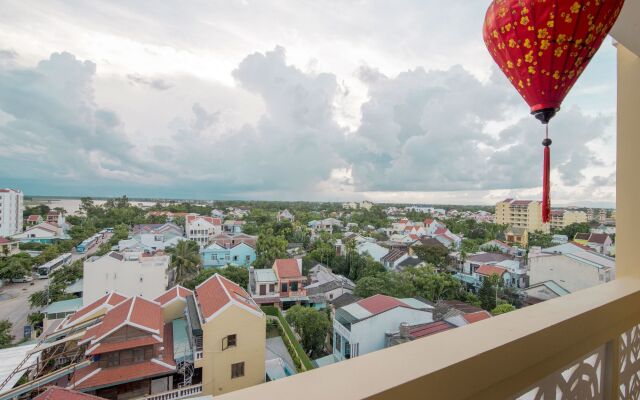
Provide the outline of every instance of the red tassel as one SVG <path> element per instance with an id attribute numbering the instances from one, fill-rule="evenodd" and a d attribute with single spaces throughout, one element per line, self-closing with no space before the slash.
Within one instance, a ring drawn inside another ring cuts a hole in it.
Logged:
<path id="1" fill-rule="evenodd" d="M 550 221 L 551 208 L 550 199 L 550 146 L 545 144 L 544 149 L 544 156 L 543 179 L 543 189 L 542 212 L 542 218 L 544 224 Z"/>

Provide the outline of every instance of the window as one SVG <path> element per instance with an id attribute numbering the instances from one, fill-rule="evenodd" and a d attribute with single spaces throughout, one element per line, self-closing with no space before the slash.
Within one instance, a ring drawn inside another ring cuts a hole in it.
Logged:
<path id="1" fill-rule="evenodd" d="M 250 255 L 246 255 L 245 258 L 245 259 L 248 263 L 250 260 Z"/>
<path id="2" fill-rule="evenodd" d="M 287 283 L 282 283 L 281 286 L 281 292 L 287 292 L 288 290 L 288 288 Z"/>
<path id="3" fill-rule="evenodd" d="M 335 349 L 337 352 L 341 352 L 341 336 L 338 334 L 336 334 L 334 343 Z"/>
<path id="4" fill-rule="evenodd" d="M 237 336 L 236 334 L 232 334 L 225 337 L 222 342 L 222 350 L 225 350 L 229 348 L 236 347 L 237 343 Z"/>
<path id="5" fill-rule="evenodd" d="M 212 256 L 212 260 L 216 261 L 218 258 L 217 259 L 217 254 L 213 254 Z"/>
<path id="6" fill-rule="evenodd" d="M 291 291 L 298 291 L 298 282 L 292 282 L 291 285 Z"/>
<path id="7" fill-rule="evenodd" d="M 275 284 L 269 284 L 269 290 L 271 293 L 275 292 Z"/>
<path id="8" fill-rule="evenodd" d="M 231 365 L 231 377 L 232 379 L 237 378 L 244 376 L 244 362 L 239 362 L 241 363 L 236 363 Z"/>
<path id="9" fill-rule="evenodd" d="M 234 255 L 233 258 L 234 261 L 238 261 L 239 257 L 238 255 Z"/>

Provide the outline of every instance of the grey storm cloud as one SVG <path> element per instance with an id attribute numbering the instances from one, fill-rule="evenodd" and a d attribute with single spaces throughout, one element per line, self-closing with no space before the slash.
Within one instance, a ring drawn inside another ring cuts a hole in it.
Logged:
<path id="1" fill-rule="evenodd" d="M 99 176 L 106 178 L 126 179 L 147 174 L 138 162 L 124 133 L 122 123 L 114 112 L 97 106 L 94 99 L 93 78 L 97 68 L 93 62 L 77 60 L 71 53 L 53 53 L 49 59 L 39 62 L 35 68 L 21 68 L 13 66 L 0 67 L 0 110 L 9 116 L 8 121 L 0 126 L 0 139 L 5 146 L 0 159 L 0 169 L 10 172 L 9 176 L 26 178 L 43 177 L 47 178 L 66 177 L 77 179 L 90 179 Z"/>
<path id="2" fill-rule="evenodd" d="M 503 77 L 495 73 L 483 83 L 459 65 L 440 71 L 411 70 L 390 78 L 372 68 L 361 68 L 357 74 L 368 90 L 368 100 L 361 106 L 361 126 L 353 133 L 335 123 L 335 101 L 345 93 L 334 74 L 306 72 L 287 63 L 284 47 L 277 47 L 271 51 L 247 55 L 232 73 L 240 89 L 259 97 L 264 105 L 264 114 L 254 123 L 232 128 L 226 121 L 227 110 L 208 108 L 195 101 L 188 116 L 176 116 L 169 125 L 172 135 L 154 145 L 136 148 L 128 138 L 124 123 L 117 114 L 96 104 L 93 87 L 96 65 L 89 61 L 80 61 L 68 53 L 56 53 L 33 68 L 0 66 L 0 110 L 9 116 L 8 122 L 0 123 L 0 139 L 8 145 L 0 151 L 0 168 L 15 178 L 45 178 L 66 177 L 78 182 L 102 179 L 149 185 L 157 184 L 155 177 L 162 176 L 167 184 L 205 188 L 208 194 L 277 191 L 309 191 L 330 178 L 334 169 L 351 169 L 354 189 L 358 191 L 418 191 L 473 190 L 535 187 L 540 185 L 543 127 L 528 115 L 497 134 L 485 134 L 487 121 L 505 121 L 522 103 Z M 561 111 L 552 124 L 553 164 L 566 184 L 575 184 L 584 180 L 583 170 L 599 161 L 585 143 L 603 137 L 609 118 L 587 116 L 575 107 Z M 154 87 L 155 79 L 128 74 L 128 82 Z"/>
<path id="3" fill-rule="evenodd" d="M 543 126 L 526 114 L 518 122 L 499 133 L 499 138 L 483 133 L 487 121 L 505 120 L 522 101 L 495 70 L 488 82 L 482 83 L 461 67 L 455 66 L 445 71 L 425 71 L 420 68 L 399 74 L 396 78 L 389 78 L 374 70 L 363 68 L 360 72 L 360 78 L 368 87 L 369 99 L 362 107 L 362 124 L 355 134 L 351 135 L 345 156 L 353 167 L 353 177 L 357 189 L 382 191 L 393 190 L 422 191 L 507 189 L 540 186 Z M 607 117 L 587 117 L 576 108 L 561 111 L 551 124 L 555 144 L 552 151 L 554 165 L 559 171 L 564 182 L 573 185 L 584 179 L 583 170 L 598 161 L 584 143 L 604 135 L 604 129 L 610 121 Z"/>

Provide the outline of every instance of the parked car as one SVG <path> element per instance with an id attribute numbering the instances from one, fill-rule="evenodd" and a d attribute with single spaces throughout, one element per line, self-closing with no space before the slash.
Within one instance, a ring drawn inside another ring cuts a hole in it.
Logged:
<path id="1" fill-rule="evenodd" d="M 20 277 L 16 278 L 12 278 L 11 282 L 12 281 L 14 283 L 24 283 L 33 281 L 33 280 L 32 276 L 28 276 L 27 275 Z"/>

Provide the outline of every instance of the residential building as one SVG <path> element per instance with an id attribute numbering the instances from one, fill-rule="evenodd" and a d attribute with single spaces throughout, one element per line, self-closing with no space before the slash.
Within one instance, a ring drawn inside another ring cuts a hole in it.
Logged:
<path id="1" fill-rule="evenodd" d="M 380 259 L 380 261 L 387 270 L 390 271 L 397 270 L 399 264 L 409 257 L 407 250 L 403 249 L 396 248 L 390 250 L 387 254 Z"/>
<path id="2" fill-rule="evenodd" d="M 358 208 L 358 203 L 354 202 L 346 202 L 342 204 L 343 209 L 349 209 L 354 210 Z"/>
<path id="3" fill-rule="evenodd" d="M 162 224 L 142 224 L 134 225 L 130 235 L 135 238 L 144 235 L 155 235 L 157 241 L 167 241 L 176 237 L 184 237 L 184 229 L 176 224 L 169 222 Z"/>
<path id="4" fill-rule="evenodd" d="M 101 257 L 93 257 L 85 261 L 83 267 L 83 304 L 89 304 L 103 296 L 110 291 L 116 291 L 126 296 L 141 296 L 149 299 L 153 299 L 165 291 L 170 281 L 169 270 L 170 257 L 161 251 L 153 253 L 139 253 L 131 252 L 123 253 L 112 251 Z"/>
<path id="5" fill-rule="evenodd" d="M 231 247 L 237 244 L 241 243 L 245 243 L 254 248 L 256 247 L 258 236 L 254 236 L 242 233 L 237 234 L 221 233 L 210 238 L 211 243 L 217 244 L 223 247 Z"/>
<path id="6" fill-rule="evenodd" d="M 496 275 L 503 281 L 504 285 L 508 287 L 512 286 L 511 275 L 506 268 L 494 265 L 482 265 L 475 269 L 473 274 L 474 278 L 482 285 L 485 279 L 491 278 L 491 276 Z"/>
<path id="7" fill-rule="evenodd" d="M 167 222 L 171 222 L 175 221 L 176 218 L 182 217 L 186 218 L 189 213 L 183 212 L 160 211 L 159 211 L 151 211 L 147 213 L 147 216 L 158 217 L 165 217 Z"/>
<path id="8" fill-rule="evenodd" d="M 461 272 L 468 275 L 472 275 L 481 265 L 493 264 L 508 260 L 514 260 L 513 256 L 507 254 L 501 253 L 479 252 L 480 253 L 471 254 L 467 256 L 463 263 L 462 270 Z"/>
<path id="9" fill-rule="evenodd" d="M 414 255 L 410 255 L 410 256 L 404 259 L 404 260 L 397 264 L 396 268 L 398 271 L 402 271 L 406 269 L 407 268 L 413 268 L 422 267 L 427 265 L 427 263 L 423 261 L 416 256 Z"/>
<path id="10" fill-rule="evenodd" d="M 248 291 L 252 298 L 257 304 L 264 305 L 272 305 L 280 307 L 280 299 L 278 278 L 273 268 L 257 269 L 250 267 L 249 270 L 249 284 Z"/>
<path id="11" fill-rule="evenodd" d="M 542 222 L 542 204 L 540 201 L 524 200 L 516 200 L 508 198 L 496 204 L 496 213 L 495 220 L 497 224 L 506 225 L 510 225 L 516 228 L 522 228 L 530 232 L 539 231 L 546 233 L 550 233 L 550 224 Z"/>
<path id="12" fill-rule="evenodd" d="M 185 231 L 187 239 L 195 241 L 202 247 L 203 247 L 209 244 L 212 237 L 221 233 L 222 233 L 222 219 L 207 216 L 203 216 L 195 214 L 188 214 L 185 219 Z"/>
<path id="13" fill-rule="evenodd" d="M 126 299 L 107 311 L 99 323 L 87 329 L 78 344 L 86 346 L 85 356 L 93 359 L 89 365 L 72 374 L 68 388 L 78 390 L 106 398 L 132 398 L 172 389 L 173 377 L 177 370 L 176 364 L 173 358 L 173 348 L 172 325 L 164 323 L 162 309 L 159 303 L 137 296 Z"/>
<path id="14" fill-rule="evenodd" d="M 187 239 L 177 236 L 165 241 L 163 236 L 159 236 L 152 234 L 141 234 L 131 238 L 118 241 L 118 251 L 123 252 L 123 251 L 144 252 L 153 252 L 159 250 L 164 250 L 169 247 L 174 247 L 181 241 Z"/>
<path id="15" fill-rule="evenodd" d="M 242 229 L 245 223 L 245 221 L 239 220 L 224 220 L 222 228 L 223 228 L 223 232 L 233 234 L 238 234 L 242 233 Z"/>
<path id="16" fill-rule="evenodd" d="M 379 245 L 377 243 L 367 242 L 362 242 L 356 246 L 356 251 L 359 255 L 363 255 L 367 254 L 373 258 L 376 262 L 382 262 L 381 259 L 389 253 L 389 249 Z"/>
<path id="17" fill-rule="evenodd" d="M 458 327 L 454 324 L 444 320 L 425 323 L 412 325 L 410 325 L 404 322 L 400 323 L 397 332 L 387 335 L 386 340 L 385 347 L 389 347 L 404 343 L 450 330 Z"/>
<path id="18" fill-rule="evenodd" d="M 23 200 L 23 194 L 21 191 L 7 188 L 0 188 L 0 236 L 8 237 L 16 234 L 22 232 L 23 228 L 23 213 L 24 209 Z"/>
<path id="19" fill-rule="evenodd" d="M 487 251 L 495 249 L 505 254 L 514 255 L 520 250 L 516 247 L 511 246 L 504 242 L 496 239 L 495 239 L 480 245 L 480 250 Z"/>
<path id="20" fill-rule="evenodd" d="M 528 244 L 528 235 L 529 231 L 525 228 L 520 226 L 510 226 L 505 230 L 504 234 L 506 242 L 519 245 L 526 248 Z"/>
<path id="21" fill-rule="evenodd" d="M 33 215 L 29 215 L 26 220 L 26 227 L 30 227 L 42 223 L 44 220 L 41 215 L 35 214 L 31 214 Z"/>
<path id="22" fill-rule="evenodd" d="M 60 211 L 54 210 L 52 210 L 47 213 L 46 219 L 46 223 L 47 222 L 51 224 L 62 225 L 65 223 L 64 213 Z"/>
<path id="23" fill-rule="evenodd" d="M 572 224 L 577 223 L 587 223 L 588 221 L 587 215 L 584 211 L 570 210 L 551 210 L 551 219 L 550 223 L 552 229 L 562 229 Z"/>
<path id="24" fill-rule="evenodd" d="M 43 323 L 43 331 L 48 331 L 52 325 L 58 321 L 61 321 L 68 316 L 73 314 L 83 307 L 83 302 L 82 298 L 73 298 L 71 299 L 63 300 L 51 303 L 42 309 L 42 313 L 44 314 Z"/>
<path id="25" fill-rule="evenodd" d="M 13 239 L 26 243 L 43 243 L 48 244 L 58 240 L 71 239 L 64 231 L 63 227 L 54 224 L 43 222 L 39 224 L 28 228 L 23 232 L 12 236 Z"/>
<path id="26" fill-rule="evenodd" d="M 317 308 L 325 308 L 327 303 L 337 298 L 346 293 L 353 293 L 356 284 L 344 276 L 333 273 L 331 269 L 323 264 L 318 263 L 309 270 L 309 283 L 304 287 L 309 298 L 309 302 Z"/>
<path id="27" fill-rule="evenodd" d="M 442 320 L 450 322 L 457 326 L 461 326 L 470 324 L 491 318 L 491 314 L 479 307 L 457 300 L 441 300 L 436 303 L 433 312 L 434 320 Z"/>
<path id="28" fill-rule="evenodd" d="M 609 235 L 602 233 L 577 233 L 574 238 L 574 242 L 585 245 L 589 247 L 595 251 L 602 254 L 610 255 L 612 250 L 613 244 L 611 237 Z"/>
<path id="29" fill-rule="evenodd" d="M 202 350 L 201 358 L 196 357 L 195 368 L 201 368 L 203 395 L 218 395 L 243 388 L 263 383 L 265 378 L 266 317 L 246 291 L 231 281 L 218 274 L 216 274 L 195 288 L 197 303 L 188 300 L 188 305 L 197 304 L 197 309 L 192 312 L 194 318 L 200 318 Z"/>
<path id="30" fill-rule="evenodd" d="M 297 304 L 308 303 L 308 299 L 306 291 L 304 287 L 307 279 L 302 273 L 302 259 L 276 259 L 272 267 L 278 280 L 278 286 L 280 301 L 283 309 L 286 309 L 293 305 Z"/>
<path id="31" fill-rule="evenodd" d="M 284 210 L 277 213 L 276 218 L 277 222 L 287 221 L 292 222 L 296 219 L 295 218 L 293 214 L 287 209 Z"/>
<path id="32" fill-rule="evenodd" d="M 224 211 L 217 209 L 213 209 L 210 215 L 215 218 L 221 218 L 221 219 L 225 217 L 225 215 Z"/>
<path id="33" fill-rule="evenodd" d="M 0 236 L 0 257 L 8 256 L 13 255 L 19 253 L 19 242 L 16 240 L 7 238 Z"/>
<path id="34" fill-rule="evenodd" d="M 46 390 L 34 398 L 34 400 L 103 400 L 103 398 L 72 390 L 56 386 L 48 386 Z"/>
<path id="35" fill-rule="evenodd" d="M 531 286 L 544 282 L 552 281 L 567 291 L 572 293 L 576 291 L 611 281 L 615 278 L 615 259 L 606 256 L 594 251 L 590 248 L 570 241 L 569 243 L 543 249 L 532 247 L 529 253 L 529 273 Z"/>
<path id="36" fill-rule="evenodd" d="M 333 322 L 333 333 L 334 337 L 333 356 L 338 361 L 360 356 L 384 348 L 387 334 L 398 330 L 400 323 L 415 324 L 433 322 L 432 306 L 421 300 L 413 298 L 400 299 L 383 295 L 375 295 L 343 307 L 336 310 Z"/>
<path id="37" fill-rule="evenodd" d="M 334 228 L 338 228 L 338 229 L 342 228 L 342 222 L 335 218 L 327 218 L 320 221 L 314 220 L 309 222 L 308 225 L 315 233 L 323 232 L 334 233 Z"/>
<path id="38" fill-rule="evenodd" d="M 374 207 L 374 203 L 370 201 L 365 200 L 361 202 L 360 201 L 359 207 L 368 211 L 372 208 Z"/>
<path id="39" fill-rule="evenodd" d="M 530 305 L 539 303 L 548 300 L 569 294 L 570 292 L 554 281 L 544 281 L 531 285 L 522 291 L 522 292 L 525 297 L 525 303 Z"/>
<path id="40" fill-rule="evenodd" d="M 227 265 L 243 266 L 247 267 L 253 263 L 256 259 L 256 252 L 254 247 L 244 242 L 240 242 L 227 247 L 214 242 L 200 250 L 204 268 L 223 267 Z"/>

